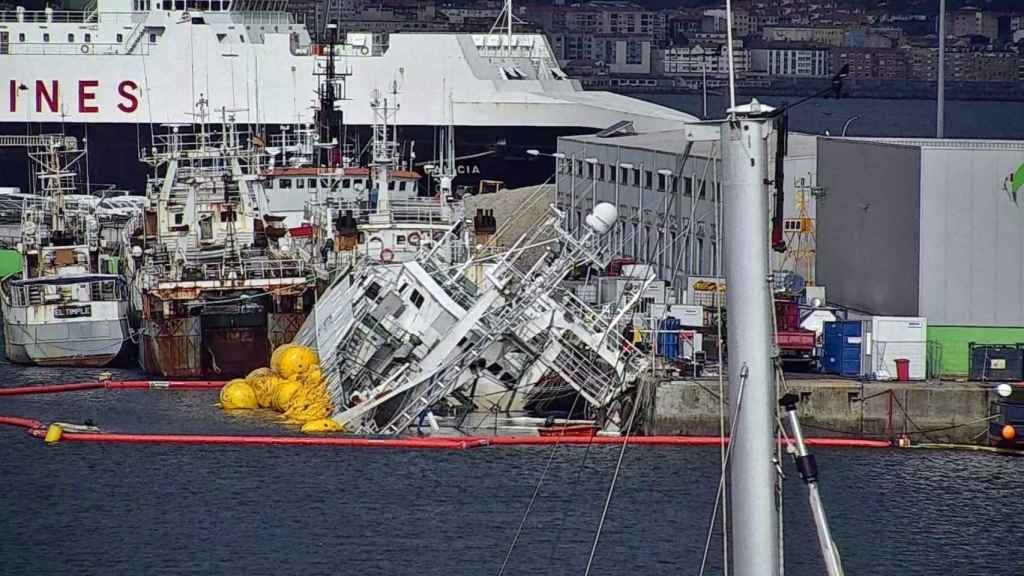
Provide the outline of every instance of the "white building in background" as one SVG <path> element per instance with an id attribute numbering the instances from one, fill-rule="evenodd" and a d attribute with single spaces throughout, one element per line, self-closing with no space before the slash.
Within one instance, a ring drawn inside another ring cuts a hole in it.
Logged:
<path id="1" fill-rule="evenodd" d="M 728 73 L 728 49 L 724 46 L 711 46 L 693 45 L 695 46 L 670 48 L 661 51 L 659 71 L 666 75 L 693 77 L 700 77 L 705 73 L 711 77 L 726 77 Z M 735 72 L 738 79 L 746 76 L 750 70 L 750 54 L 742 46 L 742 41 L 734 41 L 733 57 Z"/>
<path id="2" fill-rule="evenodd" d="M 760 43 L 750 48 L 751 69 L 756 72 L 763 72 L 770 76 L 791 77 L 829 77 L 832 73 L 832 60 L 831 51 L 828 46 L 813 44 Z"/>

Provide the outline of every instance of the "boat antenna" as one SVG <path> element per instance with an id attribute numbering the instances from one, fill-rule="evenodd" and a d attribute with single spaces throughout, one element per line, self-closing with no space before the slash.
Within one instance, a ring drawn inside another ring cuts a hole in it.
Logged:
<path id="1" fill-rule="evenodd" d="M 945 97 L 944 93 L 945 85 L 944 71 L 945 67 L 945 26 L 946 0 L 940 0 L 939 7 L 939 22 L 938 33 L 939 37 L 938 41 L 939 45 L 937 80 L 937 111 L 936 138 L 944 138 L 944 117 Z"/>
<path id="2" fill-rule="evenodd" d="M 731 0 L 726 0 L 727 37 L 727 50 L 728 64 L 729 86 L 730 110 L 736 108 L 735 91 L 735 69 L 733 51 L 733 21 Z"/>

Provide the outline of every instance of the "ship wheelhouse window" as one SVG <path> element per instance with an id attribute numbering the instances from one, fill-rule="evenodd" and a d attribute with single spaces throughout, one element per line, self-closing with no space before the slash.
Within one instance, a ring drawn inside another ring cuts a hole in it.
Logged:
<path id="1" fill-rule="evenodd" d="M 308 178 L 307 181 L 307 187 L 311 189 L 316 188 L 317 186 L 317 180 L 314 178 Z"/>
<path id="2" fill-rule="evenodd" d="M 347 178 L 343 179 L 342 178 L 341 186 L 344 190 L 351 187 L 351 180 Z"/>
<path id="3" fill-rule="evenodd" d="M 183 213 L 176 213 L 174 216 L 174 224 L 179 225 L 183 223 L 183 219 L 184 215 Z"/>
<path id="4" fill-rule="evenodd" d="M 393 181 L 389 181 L 388 186 L 388 190 L 390 191 L 394 191 L 395 189 L 395 181 L 391 180 Z"/>
<path id="5" fill-rule="evenodd" d="M 404 191 L 406 191 L 408 182 L 403 181 L 399 183 L 399 190 Z"/>
<path id="6" fill-rule="evenodd" d="M 305 187 L 305 183 L 304 179 L 300 178 L 296 178 L 298 179 L 295 179 L 295 187 L 298 189 L 302 189 Z"/>
<path id="7" fill-rule="evenodd" d="M 210 3 L 210 10 L 213 11 L 220 11 L 221 9 L 221 4 L 220 0 L 212 0 Z"/>
<path id="8" fill-rule="evenodd" d="M 424 301 L 423 297 L 417 289 L 413 289 L 410 295 L 410 300 L 412 304 L 418 308 L 422 308 L 421 307 Z"/>
<path id="9" fill-rule="evenodd" d="M 291 189 L 292 187 L 292 180 L 290 179 L 281 179 L 279 182 L 279 186 L 277 186 L 281 189 Z"/>
<path id="10" fill-rule="evenodd" d="M 185 10 L 185 1 L 183 0 L 175 0 L 174 4 L 175 10 Z"/>

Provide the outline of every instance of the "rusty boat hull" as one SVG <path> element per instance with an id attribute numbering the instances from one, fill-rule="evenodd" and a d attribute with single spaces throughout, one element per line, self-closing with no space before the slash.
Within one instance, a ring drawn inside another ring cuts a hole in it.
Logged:
<path id="1" fill-rule="evenodd" d="M 140 330 L 139 355 L 140 366 L 148 373 L 169 379 L 188 379 L 193 378 L 226 379 L 244 376 L 256 368 L 267 366 L 272 350 L 282 344 L 291 342 L 311 307 L 312 291 L 304 285 L 296 285 L 283 292 L 273 294 L 251 295 L 249 291 L 184 294 L 180 292 L 173 295 L 157 292 L 145 295 Z"/>

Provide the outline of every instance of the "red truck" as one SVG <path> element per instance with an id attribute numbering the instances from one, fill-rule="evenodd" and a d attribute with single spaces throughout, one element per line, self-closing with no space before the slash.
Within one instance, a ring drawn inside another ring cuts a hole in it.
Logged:
<path id="1" fill-rule="evenodd" d="M 812 367 L 815 357 L 816 336 L 815 332 L 800 327 L 800 313 L 798 303 L 791 300 L 777 299 L 775 305 L 777 343 L 784 366 L 808 369 Z"/>

